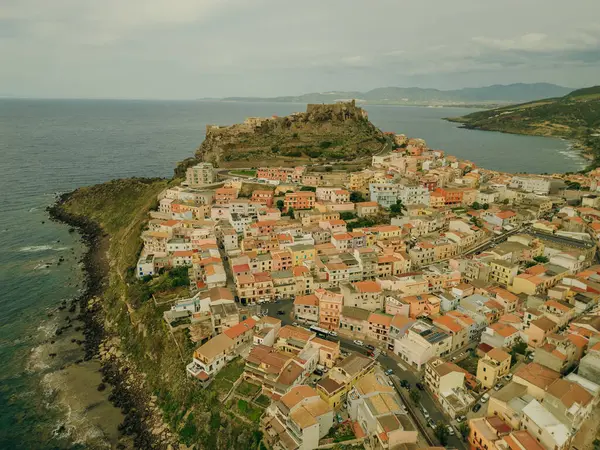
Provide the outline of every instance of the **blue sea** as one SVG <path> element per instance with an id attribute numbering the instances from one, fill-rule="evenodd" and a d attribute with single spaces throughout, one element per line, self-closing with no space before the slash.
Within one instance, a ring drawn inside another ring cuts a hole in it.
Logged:
<path id="1" fill-rule="evenodd" d="M 95 363 L 73 366 L 73 362 L 82 356 L 74 343 L 50 344 L 64 317 L 57 309 L 61 302 L 77 295 L 83 281 L 80 260 L 83 249 L 77 233 L 70 233 L 67 226 L 49 221 L 45 210 L 58 193 L 116 178 L 136 176 L 170 177 L 177 162 L 192 155 L 203 140 L 206 124 L 232 124 L 251 116 L 284 115 L 304 109 L 305 105 L 273 103 L 77 100 L 26 100 L 0 99 L 0 244 L 0 359 L 2 363 L 0 376 L 0 448 L 31 449 L 109 447 L 114 444 L 120 415 L 95 388 L 99 380 Z M 488 168 L 507 171 L 560 172 L 580 170 L 586 163 L 561 140 L 465 130 L 441 118 L 473 112 L 468 109 L 367 106 L 370 119 L 382 129 L 425 139 L 429 145 Z M 57 357 L 48 356 L 55 350 Z"/>

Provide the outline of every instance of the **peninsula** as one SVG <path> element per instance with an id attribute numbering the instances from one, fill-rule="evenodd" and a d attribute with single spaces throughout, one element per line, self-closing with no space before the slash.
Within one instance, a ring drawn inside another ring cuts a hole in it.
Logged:
<path id="1" fill-rule="evenodd" d="M 90 246 L 87 261 L 94 289 L 81 299 L 87 357 L 101 361 L 105 381 L 113 387 L 110 397 L 124 412 L 121 448 L 273 449 L 346 449 L 451 447 L 465 450 L 485 436 L 492 446 L 540 449 L 585 448 L 597 437 L 600 360 L 600 266 L 595 255 L 600 235 L 600 169 L 583 174 L 527 175 L 491 171 L 429 147 L 424 140 L 382 132 L 369 123 L 363 110 L 349 103 L 336 105 L 309 105 L 307 111 L 287 118 L 251 119 L 240 125 L 210 128 L 196 155 L 177 168 L 175 178 L 118 180 L 65 194 L 51 210 L 53 217 L 83 231 Z M 306 163 L 316 160 L 359 159 L 361 166 L 351 170 Z M 271 160 L 304 144 L 299 156 L 285 155 L 289 165 L 277 165 Z"/>
<path id="2" fill-rule="evenodd" d="M 447 119 L 455 122 L 462 123 L 466 128 L 541 136 L 559 137 L 574 140 L 580 148 L 594 159 L 594 167 L 598 165 L 598 160 L 600 153 L 600 86 L 576 90 L 562 97 L 544 99 L 526 103 L 473 113 L 460 117 Z"/>

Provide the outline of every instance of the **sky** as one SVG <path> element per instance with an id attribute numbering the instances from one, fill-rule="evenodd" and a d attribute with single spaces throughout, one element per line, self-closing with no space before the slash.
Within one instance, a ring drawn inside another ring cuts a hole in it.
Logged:
<path id="1" fill-rule="evenodd" d="M 450 89 L 522 82 L 548 82 L 574 88 L 600 84 L 600 0 L 301 0 L 0 0 L 0 96 L 55 98 L 110 98 L 193 99 L 209 97 L 298 95 L 302 93 L 347 90 L 365 91 L 378 87 L 393 86 Z"/>

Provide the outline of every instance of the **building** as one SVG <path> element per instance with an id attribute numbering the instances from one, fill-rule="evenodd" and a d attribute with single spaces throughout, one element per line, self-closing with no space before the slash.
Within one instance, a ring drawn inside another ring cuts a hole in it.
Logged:
<path id="1" fill-rule="evenodd" d="M 194 351 L 193 360 L 186 368 L 187 372 L 192 376 L 204 383 L 208 382 L 235 356 L 234 352 L 235 346 L 235 341 L 225 334 L 219 334 Z"/>
<path id="2" fill-rule="evenodd" d="M 367 337 L 370 339 L 380 342 L 384 344 L 387 343 L 388 339 L 389 332 L 393 316 L 387 314 L 381 313 L 371 313 L 367 320 L 368 324 Z"/>
<path id="3" fill-rule="evenodd" d="M 502 421 L 499 417 L 482 417 L 469 420 L 470 435 L 468 440 L 472 450 L 487 450 L 498 449 L 496 442 L 509 434 L 513 430 L 510 426 Z"/>
<path id="4" fill-rule="evenodd" d="M 546 340 L 546 337 L 557 330 L 558 324 L 547 317 L 543 316 L 530 322 L 529 328 L 524 332 L 528 339 L 527 342 L 529 346 L 534 347 L 539 347 L 543 345 Z"/>
<path id="5" fill-rule="evenodd" d="M 514 374 L 513 381 L 527 387 L 527 393 L 539 401 L 543 400 L 549 387 L 553 382 L 561 377 L 559 373 L 536 363 L 528 363 L 530 364 L 522 365 Z"/>
<path id="6" fill-rule="evenodd" d="M 372 311 L 383 309 L 383 292 L 381 287 L 376 281 L 359 281 L 352 283 L 342 283 L 339 288 L 344 299 L 344 306 L 351 306 Z"/>
<path id="7" fill-rule="evenodd" d="M 510 369 L 511 356 L 506 352 L 498 348 L 493 348 L 478 360 L 477 373 L 477 379 L 481 384 L 482 387 L 488 389 L 494 387 L 500 379 L 509 373 Z"/>
<path id="8" fill-rule="evenodd" d="M 214 168 L 212 164 L 207 162 L 203 162 L 187 169 L 186 172 L 186 184 L 191 187 L 197 187 L 212 184 L 215 180 L 215 173 Z"/>
<path id="9" fill-rule="evenodd" d="M 389 448 L 397 448 L 403 444 L 415 444 L 417 439 L 417 432 L 408 418 L 401 400 L 393 387 L 388 385 L 387 378 L 381 371 L 377 371 L 366 375 L 356 383 L 347 395 L 348 411 L 351 420 L 356 423 L 355 432 L 357 436 L 365 435 L 370 448 L 378 449 Z"/>
<path id="10" fill-rule="evenodd" d="M 344 359 L 336 366 L 330 370 L 326 376 L 317 382 L 316 388 L 321 398 L 327 402 L 331 408 L 338 408 L 346 398 L 346 394 L 355 384 L 359 380 L 364 376 L 374 371 L 376 366 L 376 360 L 354 353 Z"/>
<path id="11" fill-rule="evenodd" d="M 313 294 L 309 295 L 296 296 L 294 300 L 294 319 L 310 324 L 319 324 L 319 300 L 317 296 Z"/>
<path id="12" fill-rule="evenodd" d="M 323 401 L 312 387 L 305 385 L 301 385 L 293 388 L 278 400 L 270 405 L 261 421 L 266 439 L 272 448 L 311 450 L 318 447 L 320 439 L 327 435 L 333 423 L 334 416 L 332 408 Z"/>
<path id="13" fill-rule="evenodd" d="M 521 423 L 521 428 L 526 430 L 538 439 L 541 444 L 547 449 L 561 450 L 565 450 L 569 448 L 572 437 L 573 437 L 569 429 L 540 403 L 536 400 L 532 400 L 523 410 L 523 417 Z"/>
<path id="14" fill-rule="evenodd" d="M 443 356 L 449 353 L 452 345 L 452 340 L 451 336 L 435 326 L 422 321 L 417 321 L 408 328 L 408 331 L 401 337 L 394 339 L 394 353 L 401 357 L 403 361 L 420 370 L 423 365 L 432 358 L 436 356 Z"/>
<path id="15" fill-rule="evenodd" d="M 316 289 L 315 294 L 319 302 L 319 327 L 330 330 L 338 330 L 340 325 L 340 317 L 342 310 L 344 298 L 341 294 L 324 289 Z"/>
<path id="16" fill-rule="evenodd" d="M 509 348 L 513 346 L 520 337 L 519 330 L 509 324 L 497 322 L 487 327 L 481 337 L 481 342 L 485 343 L 493 347 L 500 348 Z"/>
<path id="17" fill-rule="evenodd" d="M 505 422 L 510 425 L 513 429 L 519 429 L 523 416 L 522 409 L 526 406 L 535 398 L 527 393 L 527 386 L 514 382 L 510 382 L 498 391 L 490 391 L 491 395 L 489 400 L 487 412 L 487 416 L 498 416 Z"/>
<path id="18" fill-rule="evenodd" d="M 589 417 L 593 410 L 598 404 L 598 391 L 594 396 L 578 383 L 564 378 L 555 380 L 548 388 L 546 395 L 543 402 L 544 407 L 562 423 L 566 424 L 570 429 L 577 430 L 581 427 L 582 423 Z"/>
<path id="19" fill-rule="evenodd" d="M 310 191 L 298 191 L 300 192 L 286 193 L 284 199 L 284 211 L 288 211 L 291 207 L 294 210 L 312 209 L 315 205 L 316 197 L 315 193 Z"/>

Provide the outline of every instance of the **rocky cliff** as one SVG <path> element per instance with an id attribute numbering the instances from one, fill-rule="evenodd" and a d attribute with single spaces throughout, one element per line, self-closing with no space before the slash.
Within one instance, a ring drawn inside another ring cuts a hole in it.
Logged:
<path id="1" fill-rule="evenodd" d="M 196 153 L 197 159 L 210 162 L 221 167 L 264 165 L 279 165 L 285 163 L 297 163 L 354 160 L 368 157 L 383 150 L 388 141 L 383 133 L 368 120 L 367 113 L 352 101 L 347 103 L 325 104 L 308 104 L 305 113 L 295 113 L 284 117 L 258 118 L 248 118 L 241 124 L 226 126 L 208 125 L 206 132 L 206 138 Z"/>

